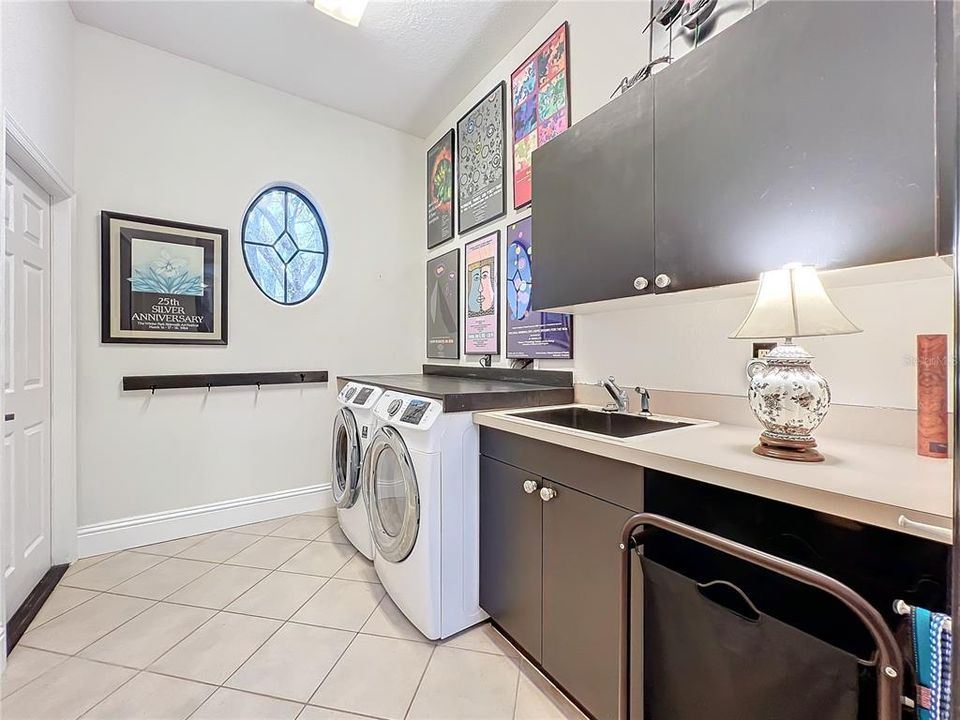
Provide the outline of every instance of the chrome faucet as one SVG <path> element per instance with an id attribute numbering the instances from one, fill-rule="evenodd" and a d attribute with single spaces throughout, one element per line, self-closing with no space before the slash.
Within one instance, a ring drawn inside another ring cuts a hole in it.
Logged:
<path id="1" fill-rule="evenodd" d="M 606 412 L 626 412 L 628 408 L 628 397 L 626 391 L 617 385 L 613 376 L 609 376 L 608 378 L 598 381 L 598 385 L 603 386 L 614 400 L 601 408 Z"/>
<path id="2" fill-rule="evenodd" d="M 613 400 L 601 409 L 606 412 L 627 412 L 629 408 L 629 399 L 626 391 L 617 384 L 613 376 L 609 376 L 608 378 L 599 380 L 597 384 L 607 390 Z M 651 415 L 649 391 L 645 388 L 640 386 L 635 386 L 634 391 L 639 394 L 641 402 L 641 415 Z"/>

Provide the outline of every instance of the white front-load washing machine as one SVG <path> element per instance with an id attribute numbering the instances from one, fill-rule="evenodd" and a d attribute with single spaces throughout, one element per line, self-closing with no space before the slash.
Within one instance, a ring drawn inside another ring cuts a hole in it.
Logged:
<path id="1" fill-rule="evenodd" d="M 374 565 L 383 586 L 405 616 L 429 639 L 446 638 L 489 617 L 479 606 L 479 435 L 470 412 L 444 413 L 440 401 L 386 390 L 375 407 L 378 426 L 369 446 L 362 473 L 374 548 Z"/>
<path id="2" fill-rule="evenodd" d="M 382 388 L 350 382 L 343 387 L 337 398 L 341 406 L 334 420 L 332 453 L 333 479 L 333 496 L 337 509 L 338 522 L 344 534 L 357 550 L 369 559 L 373 559 L 373 546 L 365 503 L 360 485 L 360 477 L 364 455 L 376 428 L 374 409 L 377 401 L 383 392 Z"/>

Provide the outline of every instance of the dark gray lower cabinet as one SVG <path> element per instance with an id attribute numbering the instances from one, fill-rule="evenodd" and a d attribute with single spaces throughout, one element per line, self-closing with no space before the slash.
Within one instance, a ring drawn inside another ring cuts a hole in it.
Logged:
<path id="1" fill-rule="evenodd" d="M 523 486 L 525 481 L 532 480 L 539 488 L 542 482 L 539 477 L 488 457 L 481 457 L 480 514 L 480 603 L 482 608 L 497 620 L 498 624 L 535 659 L 541 659 L 542 535 L 542 502 L 537 492 L 526 493 Z"/>
<path id="2" fill-rule="evenodd" d="M 620 566 L 619 535 L 622 527 L 633 512 L 561 485 L 553 485 L 557 495 L 543 506 L 543 578 L 542 665 L 553 678 L 597 718 L 614 720 L 618 715 L 618 701 Z"/>
<path id="3" fill-rule="evenodd" d="M 481 434 L 480 484 L 480 604 L 496 622 L 566 692 L 597 720 L 615 720 L 618 716 L 620 565 L 619 535 L 626 520 L 641 508 L 643 471 L 635 467 L 561 447 L 483 428 Z M 639 654 L 634 653 L 633 718 L 642 717 L 642 669 Z M 642 603 L 633 602 L 635 639 L 642 628 Z M 544 501 L 539 492 L 545 488 L 556 494 Z M 640 598 L 641 583 L 638 576 L 634 598 Z"/>

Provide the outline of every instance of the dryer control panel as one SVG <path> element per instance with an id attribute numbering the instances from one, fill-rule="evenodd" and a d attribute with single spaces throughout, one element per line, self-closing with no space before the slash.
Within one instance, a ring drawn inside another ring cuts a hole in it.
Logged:
<path id="1" fill-rule="evenodd" d="M 338 396 L 341 403 L 348 404 L 356 407 L 365 408 L 373 408 L 383 392 L 382 388 L 350 382 L 343 387 Z"/>
<path id="2" fill-rule="evenodd" d="M 385 391 L 376 406 L 375 413 L 380 420 L 401 427 L 409 427 L 424 430 L 429 428 L 442 413 L 442 404 L 436 400 L 403 394 L 393 391 Z"/>

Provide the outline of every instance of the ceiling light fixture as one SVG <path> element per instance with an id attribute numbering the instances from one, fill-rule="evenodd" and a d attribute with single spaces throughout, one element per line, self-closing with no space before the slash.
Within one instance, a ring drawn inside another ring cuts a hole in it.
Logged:
<path id="1" fill-rule="evenodd" d="M 367 5 L 368 0 L 313 0 L 313 7 L 317 10 L 322 12 L 338 20 L 354 27 L 358 27 Z"/>

